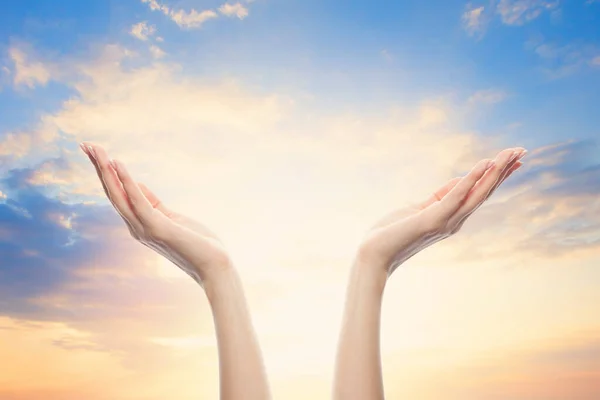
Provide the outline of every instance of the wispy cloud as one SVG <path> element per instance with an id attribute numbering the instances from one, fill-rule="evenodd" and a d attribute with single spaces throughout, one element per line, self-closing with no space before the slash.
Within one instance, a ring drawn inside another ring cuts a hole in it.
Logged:
<path id="1" fill-rule="evenodd" d="M 580 43 L 570 43 L 561 45 L 543 40 L 531 40 L 524 45 L 528 49 L 532 50 L 542 60 L 542 69 L 548 77 L 554 79 L 566 77 L 587 68 L 597 66 L 597 61 L 600 57 L 600 48 L 592 44 Z"/>
<path id="2" fill-rule="evenodd" d="M 512 177 L 487 205 L 481 208 L 461 234 L 469 237 L 469 246 L 462 248 L 455 244 L 452 251 L 463 261 L 489 259 L 516 251 L 520 261 L 514 264 L 526 264 L 525 259 L 539 259 L 539 257 L 593 257 L 600 249 L 600 238 L 597 234 L 600 230 L 600 163 L 596 156 L 600 143 L 590 139 L 558 143 L 530 150 L 525 166 Z M 488 224 L 504 225 L 507 233 L 506 240 L 501 244 L 490 241 L 483 229 Z M 510 205 L 516 202 L 522 205 L 518 210 Z M 521 222 L 525 219 L 530 221 L 527 227 L 523 227 Z"/>
<path id="3" fill-rule="evenodd" d="M 209 9 L 200 11 L 193 9 L 188 11 L 181 9 L 175 9 L 160 3 L 156 0 L 140 0 L 144 3 L 147 3 L 151 10 L 161 12 L 182 28 L 192 29 L 201 27 L 208 20 L 219 18 L 219 13 L 228 17 L 236 17 L 240 19 L 246 18 L 249 14 L 248 8 L 240 2 L 234 3 L 223 3 L 217 10 Z"/>
<path id="4" fill-rule="evenodd" d="M 472 4 L 468 4 L 462 16 L 462 20 L 463 26 L 467 33 L 472 36 L 482 35 L 485 31 L 487 24 L 487 19 L 484 14 L 485 6 L 474 7 Z"/>
<path id="5" fill-rule="evenodd" d="M 148 25 L 147 21 L 143 21 L 135 24 L 131 27 L 130 34 L 139 39 L 143 41 L 149 40 L 147 39 L 156 33 L 156 28 L 152 25 Z"/>
<path id="6" fill-rule="evenodd" d="M 148 3 L 151 10 L 161 12 L 182 28 L 200 28 L 204 22 L 218 17 L 218 15 L 215 11 L 211 10 L 198 11 L 194 9 L 187 11 L 180 9 L 176 10 L 160 3 L 156 0 L 140 0 L 144 3 Z"/>
<path id="7" fill-rule="evenodd" d="M 543 12 L 551 10 L 557 9 L 560 3 L 559 0 L 550 1 L 544 0 L 500 0 L 497 6 L 497 13 L 500 15 L 502 22 L 508 25 L 522 25 L 539 17 Z"/>
<path id="8" fill-rule="evenodd" d="M 492 0 L 486 5 L 474 5 L 468 2 L 462 15 L 462 24 L 464 29 L 469 35 L 480 39 L 485 33 L 489 24 L 494 17 L 498 17 L 504 25 L 520 26 L 536 19 L 546 11 L 550 11 L 559 12 L 560 0 L 549 1 L 547 0 L 499 0 L 499 2 Z"/>
<path id="9" fill-rule="evenodd" d="M 15 86 L 26 86 L 30 88 L 33 88 L 38 85 L 45 86 L 51 77 L 50 70 L 42 63 L 34 59 L 28 54 L 24 48 L 18 46 L 14 46 L 9 49 L 9 55 L 13 65 L 13 81 Z"/>
<path id="10" fill-rule="evenodd" d="M 151 45 L 150 48 L 151 55 L 156 59 L 158 59 L 162 58 L 167 54 L 161 48 L 155 45 Z"/>
<path id="11" fill-rule="evenodd" d="M 249 15 L 248 7 L 247 9 L 242 3 L 238 2 L 233 4 L 226 3 L 219 7 L 219 12 L 226 16 L 233 17 L 238 17 L 239 19 L 243 19 Z"/>

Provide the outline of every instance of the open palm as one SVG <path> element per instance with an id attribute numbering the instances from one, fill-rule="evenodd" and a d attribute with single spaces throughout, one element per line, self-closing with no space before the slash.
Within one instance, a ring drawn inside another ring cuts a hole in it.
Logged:
<path id="1" fill-rule="evenodd" d="M 521 159 L 527 151 L 522 148 L 505 149 L 499 153 L 488 169 L 488 165 L 492 160 L 482 160 L 465 176 L 451 179 L 424 201 L 407 206 L 394 211 L 377 222 L 368 232 L 362 243 L 360 252 L 361 256 L 384 264 L 389 276 L 402 263 L 423 249 L 458 232 L 468 217 L 486 201 L 503 181 L 522 165 Z"/>
<path id="2" fill-rule="evenodd" d="M 133 238 L 167 258 L 200 283 L 217 270 L 229 267 L 230 260 L 221 240 L 210 230 L 202 224 L 167 208 L 153 192 L 143 184 L 134 182 L 122 162 L 110 161 L 106 152 L 101 146 L 86 143 L 81 146 L 83 151 L 87 154 L 95 168 L 106 195 L 127 226 Z"/>

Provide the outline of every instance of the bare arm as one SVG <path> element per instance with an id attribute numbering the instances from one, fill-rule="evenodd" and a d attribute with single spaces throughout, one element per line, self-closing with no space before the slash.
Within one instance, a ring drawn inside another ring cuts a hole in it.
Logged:
<path id="1" fill-rule="evenodd" d="M 510 174 L 523 164 L 518 160 L 525 154 L 521 147 L 500 152 L 495 160 L 482 160 L 465 176 L 452 179 L 432 194 L 430 198 L 418 204 L 397 210 L 385 217 L 374 226 L 363 241 L 358 252 L 351 270 L 336 361 L 333 389 L 333 400 L 384 400 L 380 347 L 380 319 L 383 294 L 387 280 L 397 267 L 425 248 L 456 233 L 465 221 L 493 192 Z"/>
<path id="2" fill-rule="evenodd" d="M 380 319 L 383 294 L 387 277 L 383 269 L 377 269 L 367 263 L 357 259 L 352 267 L 348 284 L 342 327 L 337 353 L 335 378 L 334 383 L 334 400 L 341 400 L 362 399 L 367 400 L 384 399 L 380 354 Z"/>
<path id="3" fill-rule="evenodd" d="M 248 310 L 243 288 L 240 279 L 236 270 L 232 268 L 216 279 L 205 283 L 204 287 L 212 310 L 215 326 L 218 346 L 220 372 L 220 391 L 222 400 L 237 400 L 241 399 L 258 400 L 265 400 L 271 398 L 261 352 Z"/>
<path id="4" fill-rule="evenodd" d="M 127 226 L 133 238 L 171 261 L 189 275 L 205 289 L 212 311 L 217 337 L 220 372 L 220 396 L 222 400 L 269 400 L 271 396 L 261 353 L 252 324 L 240 279 L 222 243 L 214 233 L 202 224 L 170 210 L 144 185 L 133 180 L 123 163 L 116 161 L 111 162 L 102 146 L 86 143 L 81 146 L 94 166 L 107 196 Z"/>

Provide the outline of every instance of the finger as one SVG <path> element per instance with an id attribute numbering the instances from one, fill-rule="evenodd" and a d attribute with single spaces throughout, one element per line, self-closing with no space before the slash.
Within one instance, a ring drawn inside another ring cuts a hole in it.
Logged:
<path id="1" fill-rule="evenodd" d="M 466 199 L 459 209 L 452 218 L 454 221 L 448 221 L 452 224 L 462 220 L 467 216 L 473 213 L 491 194 L 506 178 L 514 166 L 519 160 L 519 153 L 513 154 L 507 152 L 498 156 L 497 160 L 499 164 L 495 170 L 490 170 L 474 187 L 468 195 Z"/>
<path id="2" fill-rule="evenodd" d="M 439 206 L 436 210 L 436 218 L 448 219 L 458 210 L 469 193 L 478 181 L 486 172 L 490 168 L 494 165 L 493 160 L 485 159 L 477 163 L 467 175 L 463 177 L 445 197 L 439 202 Z"/>
<path id="3" fill-rule="evenodd" d="M 95 161 L 100 173 L 101 180 L 104 182 L 109 198 L 118 212 L 131 226 L 137 230 L 142 227 L 140 222 L 129 203 L 126 193 L 114 169 L 111 165 L 107 153 L 101 146 L 88 144 L 90 152 Z"/>
<path id="4" fill-rule="evenodd" d="M 92 145 L 82 143 L 80 146 L 90 160 L 96 171 L 105 193 L 107 197 L 117 212 L 128 226 L 130 230 L 133 230 L 136 222 L 133 212 L 126 210 L 122 211 L 123 207 L 119 207 L 118 205 L 119 191 L 121 197 L 125 197 L 123 190 L 114 170 L 109 166 L 109 171 L 103 173 L 96 158 L 94 156 L 91 149 L 94 149 L 97 155 L 97 148 L 92 147 Z M 106 181 L 113 182 L 116 189 L 111 192 Z M 125 205 L 127 209 L 129 207 L 125 198 Z"/>
<path id="5" fill-rule="evenodd" d="M 423 202 L 418 205 L 422 209 L 426 208 L 432 204 L 444 198 L 448 193 L 463 177 L 455 177 L 449 181 L 443 186 L 433 193 L 430 198 Z"/>
<path id="6" fill-rule="evenodd" d="M 518 161 L 512 165 L 505 175 L 500 181 L 490 192 L 487 196 L 485 200 L 487 200 L 496 189 L 497 187 L 501 185 L 504 180 L 508 179 L 509 176 L 523 165 L 523 162 Z M 470 215 L 474 213 L 481 205 L 485 203 L 484 201 L 479 204 L 470 212 L 461 219 L 460 219 L 456 230 L 459 230 Z"/>
<path id="7" fill-rule="evenodd" d="M 80 147 L 84 153 L 85 153 L 95 169 L 102 186 L 105 193 L 105 194 L 111 203 L 112 203 L 112 198 L 111 200 L 110 195 L 102 177 L 102 175 L 96 161 L 92 155 L 91 155 L 90 151 L 87 147 L 87 146 L 82 143 Z"/>
<path id="8" fill-rule="evenodd" d="M 512 164 L 509 168 L 505 174 L 494 186 L 489 192 L 486 198 L 486 201 L 493 193 L 509 176 L 523 165 L 523 161 L 522 163 L 519 158 L 517 161 Z"/>
<path id="9" fill-rule="evenodd" d="M 138 186 L 144 195 L 148 200 L 153 208 L 157 209 L 167 215 L 171 212 L 164 204 L 144 183 L 138 182 Z"/>
<path id="10" fill-rule="evenodd" d="M 135 181 L 134 181 L 126 168 L 122 162 L 116 160 L 112 160 L 111 164 L 115 170 L 129 201 L 130 206 L 137 218 L 141 221 L 143 225 L 148 225 L 153 222 L 154 210 L 149 200 L 144 195 L 142 191 Z"/>

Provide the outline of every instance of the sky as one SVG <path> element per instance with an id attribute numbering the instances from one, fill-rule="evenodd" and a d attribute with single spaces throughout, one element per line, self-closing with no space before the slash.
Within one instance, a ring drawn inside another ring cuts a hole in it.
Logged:
<path id="1" fill-rule="evenodd" d="M 521 146 L 530 150 L 523 164 L 465 224 L 460 232 L 414 256 L 393 274 L 386 289 L 382 317 L 382 359 L 386 392 L 388 399 L 587 400 L 600 398 L 600 113 L 600 0 L 383 1 L 250 0 L 118 0 L 57 1 L 5 0 L 0 14 L 0 360 L 0 398 L 6 400 L 140 400 L 217 398 L 218 364 L 212 318 L 203 290 L 178 268 L 133 240 L 104 195 L 92 165 L 77 146 L 83 140 L 101 144 L 171 208 L 205 223 L 224 241 L 242 278 L 276 399 L 328 398 L 348 274 L 357 246 L 369 227 L 391 210 L 426 197 L 452 177 L 464 175 L 480 159 L 493 157 L 504 148 Z"/>

